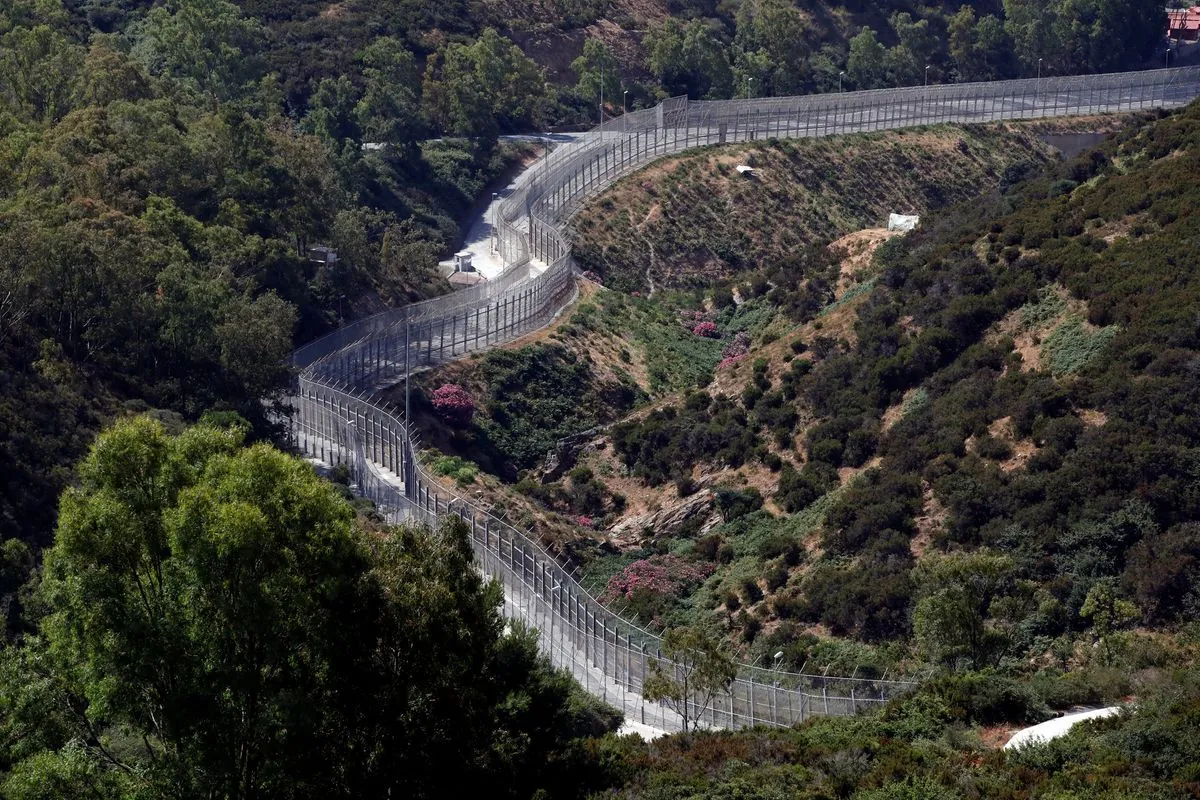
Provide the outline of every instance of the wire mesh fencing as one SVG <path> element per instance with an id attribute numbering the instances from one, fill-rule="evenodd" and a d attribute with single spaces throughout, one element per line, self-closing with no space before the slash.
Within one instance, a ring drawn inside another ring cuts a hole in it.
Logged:
<path id="1" fill-rule="evenodd" d="M 654 662 L 669 671 L 681 668 L 662 657 L 662 639 L 607 608 L 531 536 L 439 485 L 413 455 L 420 451 L 399 411 L 383 404 L 374 393 L 419 371 L 510 341 L 546 325 L 575 299 L 576 283 L 566 227 L 571 216 L 587 198 L 656 159 L 695 147 L 770 138 L 799 138 L 875 131 L 939 123 L 968 123 L 1127 111 L 1181 105 L 1200 95 L 1200 67 L 1128 73 L 841 93 L 835 95 L 700 102 L 677 98 L 611 120 L 547 154 L 496 208 L 497 248 L 507 267 L 493 281 L 354 322 L 297 350 L 291 361 L 299 373 L 288 424 L 296 446 L 315 460 L 346 468 L 358 493 L 371 499 L 387 519 L 433 523 L 448 512 L 467 522 L 481 570 L 504 585 L 506 616 L 527 620 L 541 632 L 540 645 L 555 664 L 569 670 L 588 691 L 619 707 L 627 717 L 670 732 L 684 723 L 676 710 L 645 701 L 641 694 Z M 737 728 L 758 724 L 789 726 L 815 715 L 843 715 L 874 707 L 914 687 L 914 680 L 788 672 L 744 666 L 728 691 L 703 707 L 689 706 L 688 717 L 707 727 Z"/>
<path id="2" fill-rule="evenodd" d="M 387 521 L 434 524 L 449 513 L 460 517 L 469 529 L 479 568 L 505 588 L 504 616 L 524 620 L 539 631 L 542 649 L 555 665 L 569 671 L 587 691 L 620 709 L 627 718 L 666 731 L 681 731 L 684 718 L 673 708 L 644 700 L 642 692 L 655 662 L 669 673 L 682 668 L 663 655 L 661 637 L 617 615 L 578 582 L 572 570 L 529 535 L 440 484 L 415 457 L 420 444 L 406 432 L 400 412 L 381 407 L 349 385 L 327 384 L 318 378 L 304 378 L 297 390 L 291 423 L 296 444 L 316 460 L 345 467 L 357 494 L 371 499 Z M 738 728 L 756 725 L 791 726 L 815 715 L 850 714 L 874 707 L 913 688 L 915 681 L 844 677 L 748 668 L 709 704 L 690 703 L 688 716 L 704 727 Z"/>

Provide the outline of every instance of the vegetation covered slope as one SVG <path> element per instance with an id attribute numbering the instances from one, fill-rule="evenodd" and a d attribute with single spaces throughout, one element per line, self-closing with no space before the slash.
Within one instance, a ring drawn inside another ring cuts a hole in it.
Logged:
<path id="1" fill-rule="evenodd" d="M 1053 150 L 1038 140 L 1036 125 L 945 126 L 858 136 L 761 142 L 727 148 L 705 149 L 668 159 L 629 177 L 588 203 L 574 222 L 572 235 L 575 257 L 583 267 L 595 271 L 610 287 L 623 291 L 668 287 L 702 287 L 753 270 L 785 262 L 809 245 L 826 243 L 853 231 L 883 225 L 889 213 L 921 214 L 1011 182 L 1053 159 Z M 756 169 L 752 177 L 741 176 L 734 168 L 744 164 Z"/>
<path id="2" fill-rule="evenodd" d="M 622 369 L 650 400 L 611 428 L 574 446 L 567 472 L 518 483 L 517 490 L 598 541 L 583 561 L 584 577 L 600 594 L 622 584 L 623 570 L 663 571 L 670 590 L 608 598 L 650 626 L 703 623 L 719 629 L 751 658 L 783 652 L 782 665 L 883 671 L 926 663 L 1031 672 L 1080 666 L 1080 652 L 1136 623 L 1171 632 L 1195 610 L 1198 571 L 1195 382 L 1197 274 L 1191 266 L 1200 107 L 1159 118 L 1138 117 L 1099 150 L 928 216 L 917 233 L 888 239 L 878 234 L 850 237 L 834 248 L 808 247 L 703 293 L 661 292 L 649 298 L 601 290 L 551 334 L 600 371 Z M 680 341 L 675 352 L 641 345 L 653 319 L 657 342 Z M 521 402 L 535 408 L 541 397 L 532 389 Z M 875 255 L 845 251 L 866 241 Z"/>
<path id="3" fill-rule="evenodd" d="M 262 62 L 263 33 L 230 4 L 197 2 L 165 6 L 118 37 L 81 24 L 75 5 L 16 2 L 0 7 L 0 468 L 0 529 L 5 537 L 42 545 L 52 529 L 57 497 L 105 415 L 153 407 L 194 419 L 210 410 L 234 410 L 266 430 L 265 406 L 290 380 L 285 363 L 294 346 L 356 315 L 448 288 L 432 271 L 474 197 L 518 155 L 467 143 L 432 142 L 369 152 L 337 135 L 337 120 L 326 116 L 301 126 L 288 116 Z M 393 114 L 381 66 L 391 53 L 385 44 L 377 58 L 373 99 L 345 112 L 368 130 Z M 333 245 L 341 259 L 335 264 L 316 264 L 305 251 L 317 242 Z"/>

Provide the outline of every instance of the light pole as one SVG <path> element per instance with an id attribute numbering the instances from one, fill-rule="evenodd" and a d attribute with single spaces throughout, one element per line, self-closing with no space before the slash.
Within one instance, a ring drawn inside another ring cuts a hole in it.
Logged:
<path id="1" fill-rule="evenodd" d="M 622 112 L 623 114 L 627 113 L 627 101 L 628 89 L 624 89 L 622 95 Z"/>
<path id="2" fill-rule="evenodd" d="M 842 86 L 843 76 L 845 75 L 845 71 L 840 71 L 838 77 L 838 92 L 841 93 L 842 91 Z"/>
<path id="3" fill-rule="evenodd" d="M 932 65 L 926 65 L 924 69 L 924 84 L 927 88 L 928 84 L 928 72 Z"/>
<path id="4" fill-rule="evenodd" d="M 748 81 L 748 98 L 754 98 L 754 78 L 749 76 Z"/>
<path id="5" fill-rule="evenodd" d="M 554 581 L 551 591 L 550 610 L 549 616 L 550 618 L 550 647 L 552 663 L 555 650 L 556 641 L 554 635 L 554 619 L 557 607 L 557 600 L 559 596 L 559 591 L 562 587 L 559 582 Z M 565 663 L 565 655 L 563 660 Z"/>
<path id="6" fill-rule="evenodd" d="M 498 193 L 493 191 L 492 196 L 491 219 L 492 247 L 491 248 L 494 253 L 497 248 L 498 233 L 496 225 L 498 209 L 496 204 L 498 197 Z"/>
<path id="7" fill-rule="evenodd" d="M 1172 49 L 1170 46 L 1168 46 L 1165 53 L 1165 59 L 1164 68 L 1169 68 L 1169 60 Z"/>
<path id="8" fill-rule="evenodd" d="M 1043 58 L 1039 58 L 1038 61 L 1037 76 L 1037 80 L 1035 92 L 1035 103 L 1040 101 L 1040 85 L 1042 66 Z"/>

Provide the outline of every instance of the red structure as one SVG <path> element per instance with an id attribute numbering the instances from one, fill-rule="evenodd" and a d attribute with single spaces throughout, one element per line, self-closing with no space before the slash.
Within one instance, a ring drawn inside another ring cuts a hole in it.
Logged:
<path id="1" fill-rule="evenodd" d="M 1200 40 L 1200 5 L 1185 9 L 1167 9 L 1168 25 L 1168 38 L 1178 41 L 1195 41 Z"/>

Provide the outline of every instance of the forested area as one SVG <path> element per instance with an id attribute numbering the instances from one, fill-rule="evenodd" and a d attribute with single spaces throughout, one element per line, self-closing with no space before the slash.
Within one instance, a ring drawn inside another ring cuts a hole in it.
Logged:
<path id="1" fill-rule="evenodd" d="M 278 74 L 268 70 L 269 34 L 258 22 L 221 0 L 110 10 L 100 26 L 100 6 L 19 1 L 0 10 L 0 423 L 1 521 L 5 536 L 45 544 L 69 469 L 106 417 L 124 407 L 134 411 L 154 408 L 193 420 L 207 412 L 237 412 L 267 434 L 266 409 L 290 378 L 285 361 L 296 343 L 332 329 L 344 319 L 445 290 L 435 264 L 457 235 L 457 224 L 489 181 L 521 155 L 497 144 L 489 122 L 476 138 L 456 142 L 422 141 L 431 130 L 416 122 L 413 56 L 395 39 L 380 36 L 355 57 L 357 84 L 326 82 L 309 107 L 289 117 Z M 320 264 L 307 251 L 319 243 L 334 248 L 340 260 Z M 389 146 L 364 150 L 364 138 Z"/>
<path id="2" fill-rule="evenodd" d="M 466 527 L 455 519 L 430 529 L 385 528 L 357 515 L 337 485 L 318 477 L 307 463 L 262 444 L 244 445 L 244 428 L 200 425 L 173 435 L 149 417 L 133 417 L 102 434 L 79 466 L 78 483 L 64 494 L 54 545 L 45 551 L 44 567 L 21 595 L 21 615 L 9 620 L 21 638 L 0 650 L 0 794 L 12 800 L 79 798 L 313 798 L 486 796 L 528 798 L 538 789 L 563 797 L 581 796 L 591 770 L 582 741 L 613 729 L 620 719 L 538 655 L 535 632 L 516 625 L 506 630 L 499 614 L 500 588 L 477 573 Z"/>

